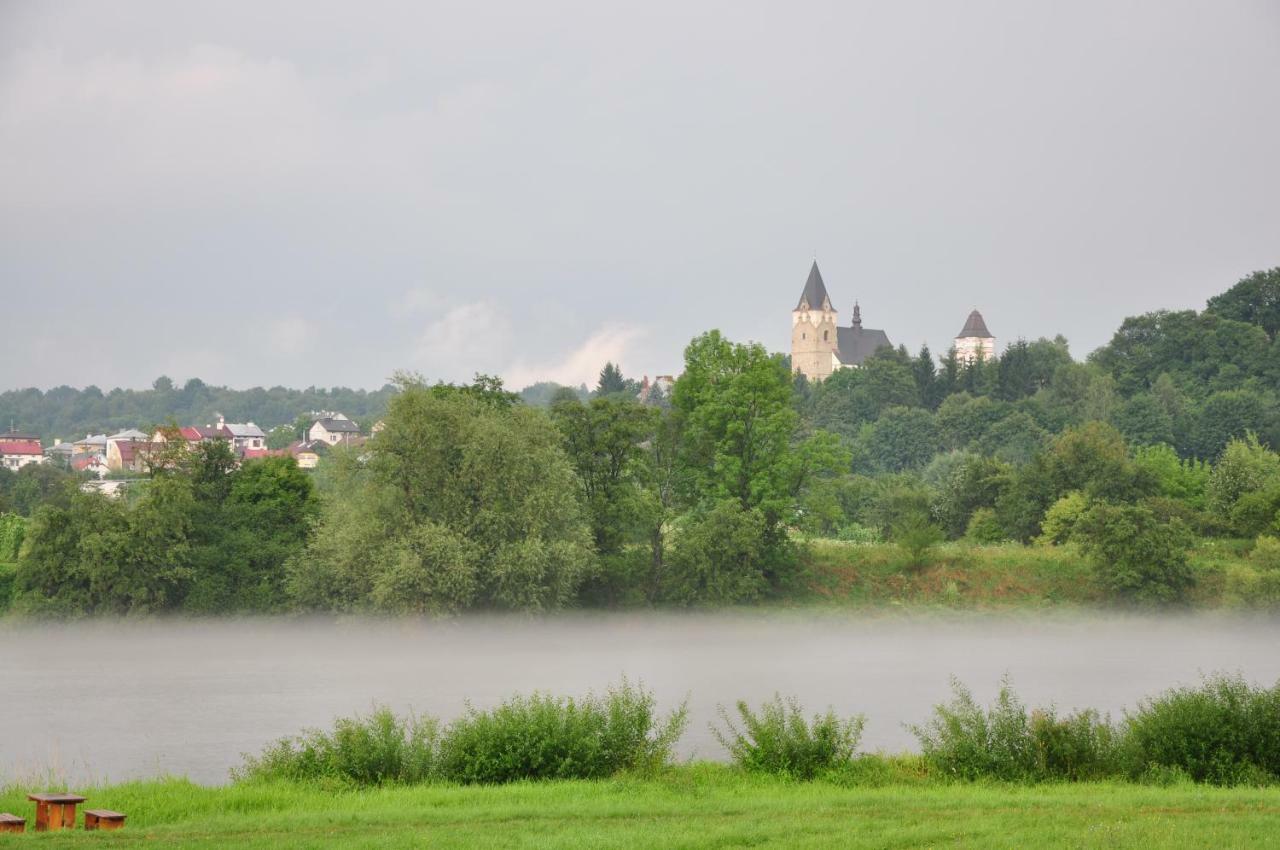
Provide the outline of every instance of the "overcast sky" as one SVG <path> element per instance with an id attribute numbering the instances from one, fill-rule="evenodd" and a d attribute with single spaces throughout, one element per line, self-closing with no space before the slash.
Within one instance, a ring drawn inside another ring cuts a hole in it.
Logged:
<path id="1" fill-rule="evenodd" d="M 1193 308 L 1253 270 L 1280 265 L 1280 4 L 1274 0 L 1195 2 L 683 2 L 342 3 L 0 2 L 0 387 L 147 386 L 159 374 L 233 385 L 379 386 L 400 367 L 451 380 L 496 371 L 517 388 L 538 379 L 589 381 L 608 358 L 630 375 L 677 372 L 686 341 L 711 327 L 785 351 L 793 308 L 815 254 L 844 325 L 858 299 L 866 326 L 884 328 L 893 342 L 943 351 L 976 305 L 999 340 L 1064 333 L 1078 358 L 1108 339 L 1123 316 L 1160 307 Z"/>

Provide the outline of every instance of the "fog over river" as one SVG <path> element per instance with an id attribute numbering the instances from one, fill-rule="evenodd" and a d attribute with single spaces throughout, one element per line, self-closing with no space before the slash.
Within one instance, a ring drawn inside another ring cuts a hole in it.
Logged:
<path id="1" fill-rule="evenodd" d="M 1176 617 L 1021 615 L 1015 617 L 851 616 L 795 611 L 782 613 L 576 616 L 544 620 L 478 618 L 441 622 L 231 620 L 67 624 L 0 623 L 0 781 L 56 773 L 74 784 L 178 773 L 204 783 L 224 783 L 243 753 L 309 726 L 327 726 L 336 715 L 368 711 L 375 702 L 449 719 L 463 711 L 466 699 L 483 708 L 514 692 L 541 690 L 573 695 L 602 690 L 625 674 L 653 689 L 663 710 L 688 697 L 692 720 L 679 748 L 683 757 L 722 758 L 708 727 L 720 703 L 767 700 L 775 691 L 797 696 L 810 712 L 831 706 L 841 713 L 865 713 L 864 749 L 912 749 L 915 740 L 901 724 L 926 720 L 932 705 L 949 697 L 949 677 L 956 674 L 986 703 L 1006 672 L 1028 706 L 1053 703 L 1064 709 L 1089 706 L 1117 715 L 1143 697 L 1214 671 L 1234 671 L 1267 685 L 1280 678 L 1280 620 L 1201 615 Z"/>

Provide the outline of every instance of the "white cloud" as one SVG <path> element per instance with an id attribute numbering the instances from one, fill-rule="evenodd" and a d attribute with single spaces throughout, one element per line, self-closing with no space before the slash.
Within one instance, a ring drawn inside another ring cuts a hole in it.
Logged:
<path id="1" fill-rule="evenodd" d="M 412 355 L 412 361 L 429 379 L 462 380 L 477 372 L 494 371 L 503 359 L 511 331 L 510 321 L 488 300 L 454 306 L 428 325 L 417 338 Z"/>
<path id="2" fill-rule="evenodd" d="M 539 381 L 553 381 L 564 385 L 575 386 L 581 383 L 594 384 L 603 365 L 608 361 L 623 365 L 636 342 L 646 334 L 646 329 L 630 326 L 606 326 L 595 332 L 580 345 L 561 360 L 552 363 L 532 364 L 519 360 L 502 372 L 506 386 L 517 389 Z"/>

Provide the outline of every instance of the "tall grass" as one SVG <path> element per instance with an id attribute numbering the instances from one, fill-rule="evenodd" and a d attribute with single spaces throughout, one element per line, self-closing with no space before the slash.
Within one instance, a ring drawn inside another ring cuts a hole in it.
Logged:
<path id="1" fill-rule="evenodd" d="M 985 710 L 959 681 L 952 680 L 953 698 L 949 703 L 935 706 L 932 719 L 924 725 L 908 727 L 918 739 L 926 763 L 941 776 L 966 780 L 995 779 L 1007 781 L 1082 780 L 1102 778 L 1116 772 L 1119 744 L 1117 732 L 1110 722 L 1090 709 L 1060 718 L 1053 707 L 1029 712 L 1013 691 L 1007 680 L 1002 681 L 995 703 Z"/>
<path id="2" fill-rule="evenodd" d="M 783 775 L 806 780 L 849 765 L 853 760 L 865 723 L 864 716 L 841 718 L 830 709 L 807 720 L 797 700 L 776 695 L 774 699 L 763 704 L 759 711 L 753 711 L 744 700 L 736 702 L 737 724 L 722 705 L 718 709 L 724 728 L 712 726 L 713 735 L 729 753 L 734 763 L 749 771 Z"/>
<path id="3" fill-rule="evenodd" d="M 624 682 L 601 697 L 592 695 L 578 700 L 541 694 L 514 697 L 487 712 L 471 709 L 447 728 L 440 746 L 439 775 L 455 782 L 492 784 L 527 779 L 597 779 L 625 771 L 651 772 L 666 765 L 687 722 L 687 709 L 683 705 L 663 719 L 658 718 L 652 693 Z"/>
<path id="4" fill-rule="evenodd" d="M 399 718 L 387 708 L 378 708 L 371 715 L 337 719 L 333 731 L 312 730 L 275 742 L 257 756 L 246 756 L 243 766 L 232 773 L 235 780 L 333 781 L 360 786 L 419 783 L 433 780 L 493 784 L 528 779 L 597 779 L 625 772 L 651 773 L 671 762 L 673 749 L 688 720 L 684 705 L 659 719 L 652 693 L 625 681 L 605 694 L 577 699 L 539 694 L 512 697 L 489 711 L 472 709 L 442 730 L 434 718 Z"/>
<path id="5" fill-rule="evenodd" d="M 434 772 L 439 742 L 439 725 L 433 718 L 399 718 L 387 707 L 378 707 L 370 715 L 338 718 L 331 732 L 316 729 L 308 730 L 299 736 L 283 738 L 270 745 L 258 756 L 245 756 L 245 764 L 233 773 L 233 779 L 329 780 L 363 786 L 416 783 L 428 780 Z"/>

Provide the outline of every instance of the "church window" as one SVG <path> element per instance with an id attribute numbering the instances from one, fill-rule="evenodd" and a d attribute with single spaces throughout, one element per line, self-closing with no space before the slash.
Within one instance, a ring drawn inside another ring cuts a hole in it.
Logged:
<path id="1" fill-rule="evenodd" d="M 824 330 L 823 335 L 824 342 L 825 341 L 829 341 L 829 331 Z"/>

